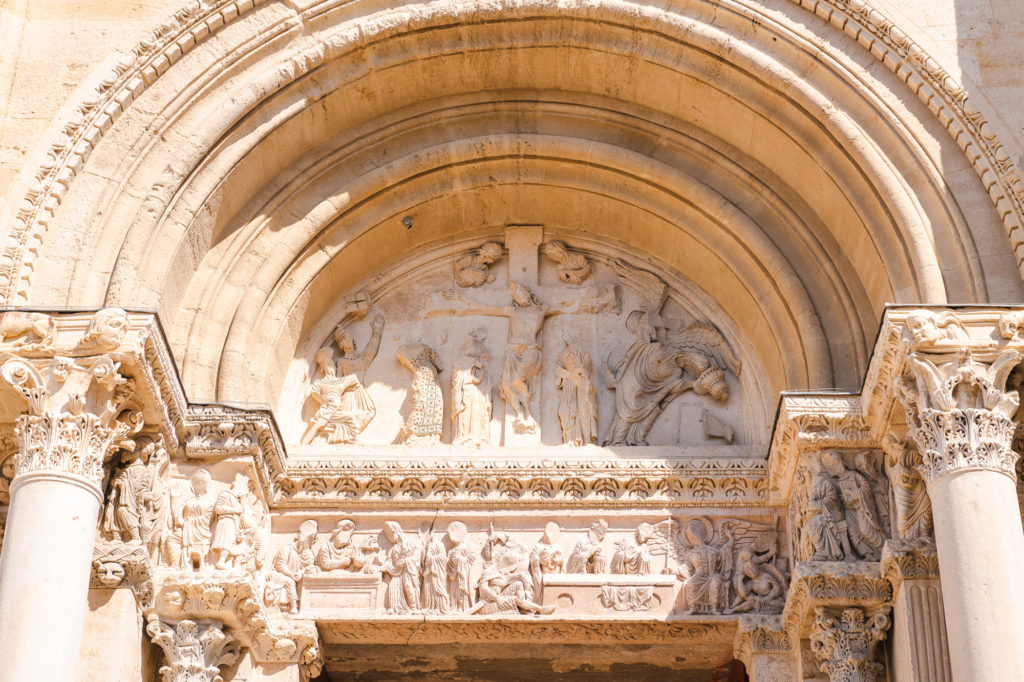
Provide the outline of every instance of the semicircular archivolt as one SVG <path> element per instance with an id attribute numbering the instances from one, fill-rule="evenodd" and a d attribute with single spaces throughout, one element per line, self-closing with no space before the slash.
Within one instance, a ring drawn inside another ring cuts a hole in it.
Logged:
<path id="1" fill-rule="evenodd" d="M 705 5 L 694 2 L 676 14 L 603 2 L 572 16 L 552 16 L 541 5 L 521 4 L 494 12 L 451 4 L 408 15 L 403 8 L 356 19 L 359 7 L 268 21 L 274 2 L 261 9 L 260 37 L 236 48 L 228 39 L 171 67 L 116 124 L 88 163 L 116 182 L 74 186 L 52 226 L 55 248 L 44 248 L 40 266 L 54 292 L 65 286 L 68 304 L 100 299 L 156 305 L 170 322 L 190 393 L 207 398 L 273 400 L 296 335 L 313 323 L 317 304 L 376 251 L 405 243 L 376 228 L 421 201 L 443 207 L 446 195 L 462 197 L 446 209 L 477 214 L 477 221 L 448 222 L 447 231 L 481 224 L 481 212 L 510 205 L 534 206 L 529 190 L 491 204 L 467 200 L 457 170 L 495 166 L 532 186 L 571 188 L 547 199 L 556 206 L 573 206 L 568 197 L 609 197 L 602 205 L 634 206 L 630 221 L 662 226 L 653 238 L 636 225 L 643 248 L 660 255 L 667 242 L 679 253 L 729 237 L 736 245 L 695 262 L 706 290 L 737 298 L 735 314 L 756 334 L 770 329 L 764 363 L 776 388 L 857 383 L 878 308 L 885 300 L 945 300 L 948 290 L 975 301 L 989 296 L 989 282 L 1013 264 L 1010 254 L 978 253 L 973 241 L 993 234 L 993 222 L 977 221 L 969 231 L 937 168 L 918 142 L 932 124 L 902 126 L 893 99 L 882 102 L 851 75 L 849 60 L 823 64 L 818 50 L 772 21 L 752 33 L 748 17 L 732 8 L 709 24 Z M 431 98 L 447 101 L 461 97 L 495 110 L 477 120 L 430 116 Z M 79 245 L 89 267 L 69 277 L 67 244 Z M 801 352 L 806 361 L 793 364 L 773 345 Z M 664 206 L 644 212 L 644 193 L 657 196 Z M 583 177 L 548 180 L 561 167 Z M 402 121 L 420 116 L 419 130 L 403 130 Z M 441 194 L 402 197 L 415 186 Z M 557 105 L 588 111 L 585 116 L 556 112 Z M 533 92 L 533 109 L 513 96 Z M 330 157 L 339 150 L 349 152 L 341 166 Z M 90 216 L 85 230 L 70 215 Z M 625 125 L 615 117 L 637 119 L 645 125 Z M 381 236 L 347 242 L 354 233 Z M 317 176 L 317 163 L 333 171 Z"/>

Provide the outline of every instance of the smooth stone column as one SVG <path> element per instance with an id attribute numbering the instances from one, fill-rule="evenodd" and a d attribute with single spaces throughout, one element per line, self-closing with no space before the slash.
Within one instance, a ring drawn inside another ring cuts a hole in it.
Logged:
<path id="1" fill-rule="evenodd" d="M 51 680 L 64 682 L 76 679 L 82 632 L 86 614 L 91 562 L 100 502 L 100 492 L 97 485 L 78 476 L 51 472 L 32 472 L 15 477 L 11 486 L 11 500 L 0 564 L 0 652 L 4 653 L 0 667 L 0 681 Z"/>

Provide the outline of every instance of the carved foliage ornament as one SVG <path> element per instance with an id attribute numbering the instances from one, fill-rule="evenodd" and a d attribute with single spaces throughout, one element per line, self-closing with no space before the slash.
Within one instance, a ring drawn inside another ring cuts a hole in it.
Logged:
<path id="1" fill-rule="evenodd" d="M 864 609 L 855 607 L 845 608 L 838 614 L 833 610 L 818 606 L 815 610 L 815 618 L 810 639 L 812 650 L 831 679 L 846 682 L 876 682 L 883 669 L 883 665 L 879 658 L 879 643 L 885 639 L 890 623 L 888 607 L 881 607 L 868 618 Z"/>
<path id="2" fill-rule="evenodd" d="M 187 619 L 172 623 L 163 621 L 155 614 L 150 614 L 146 630 L 153 640 L 164 651 L 166 662 L 159 670 L 164 682 L 223 682 L 219 667 L 234 665 L 239 655 L 239 647 L 233 636 L 225 632 L 222 624 L 214 621 L 196 621 Z"/>

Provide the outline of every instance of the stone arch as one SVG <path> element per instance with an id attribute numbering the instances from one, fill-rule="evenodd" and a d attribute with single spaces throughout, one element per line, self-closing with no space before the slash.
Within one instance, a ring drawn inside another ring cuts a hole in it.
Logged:
<path id="1" fill-rule="evenodd" d="M 77 106 L 82 122 L 65 125 L 52 169 L 45 167 L 21 214 L 24 239 L 7 251 L 9 296 L 41 273 L 25 294 L 35 303 L 145 305 L 161 310 L 192 398 L 273 402 L 286 360 L 326 308 L 321 301 L 363 276 L 383 245 L 403 251 L 503 222 L 530 221 L 564 201 L 596 219 L 620 211 L 626 236 L 609 224 L 588 228 L 684 266 L 684 256 L 694 252 L 695 283 L 733 307 L 726 312 L 757 346 L 771 389 L 856 384 L 863 373 L 880 305 L 887 301 L 983 300 L 1020 296 L 1020 286 L 1007 285 L 1020 199 L 1011 192 L 1013 172 L 959 91 L 911 44 L 869 11 L 839 12 L 820 2 L 815 12 L 848 34 L 857 19 L 875 29 L 846 39 L 793 5 L 775 3 L 772 12 L 724 3 L 685 2 L 670 10 L 611 0 L 556 12 L 543 2 L 447 3 L 380 10 L 368 3 L 316 4 L 300 13 L 280 3 L 214 5 L 183 12 L 113 68 L 115 75 Z M 927 107 L 894 94 L 908 76 L 852 54 L 867 34 L 871 50 L 883 43 L 907 71 L 924 74 L 917 89 L 944 93 L 957 115 L 935 119 Z M 982 180 L 946 184 L 950 150 L 977 168 Z M 433 230 L 405 235 L 396 225 L 415 208 L 435 218 Z M 460 216 L 458 224 L 443 224 L 445 210 Z M 981 153 L 960 156 L 957 143 Z M 976 208 L 986 193 L 993 208 Z"/>

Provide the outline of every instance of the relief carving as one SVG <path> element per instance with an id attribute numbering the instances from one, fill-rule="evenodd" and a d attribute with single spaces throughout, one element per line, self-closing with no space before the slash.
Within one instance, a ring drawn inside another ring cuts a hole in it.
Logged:
<path id="1" fill-rule="evenodd" d="M 933 524 L 930 500 L 925 482 L 919 470 L 921 458 L 916 448 L 910 443 L 900 440 L 890 434 L 883 440 L 883 448 L 886 456 L 885 463 L 885 471 L 892 489 L 894 504 L 895 526 L 897 537 L 909 539 L 929 537 L 933 534 Z"/>
<path id="2" fill-rule="evenodd" d="M 486 242 L 475 251 L 456 259 L 455 264 L 455 280 L 458 286 L 465 288 L 479 287 L 486 283 L 492 282 L 494 278 L 489 271 L 490 266 L 500 259 L 503 253 L 503 246 L 496 242 Z"/>
<path id="3" fill-rule="evenodd" d="M 880 659 L 879 643 L 885 639 L 890 625 L 889 607 L 878 609 L 869 619 L 864 609 L 855 607 L 845 608 L 838 616 L 832 610 L 820 606 L 815 609 L 815 617 L 810 638 L 811 648 L 820 662 L 821 667 L 829 676 L 830 680 L 841 680 L 845 682 L 875 682 L 883 672 L 885 666 Z"/>
<path id="4" fill-rule="evenodd" d="M 791 505 L 799 539 L 796 553 L 799 561 L 879 560 L 889 526 L 887 501 L 888 493 L 884 478 L 877 471 L 872 463 L 875 453 L 865 450 L 845 459 L 838 451 L 824 451 L 820 457 L 797 474 L 797 484 Z"/>
<path id="5" fill-rule="evenodd" d="M 323 544 L 316 556 L 316 565 L 322 572 L 357 573 L 371 574 L 379 573 L 380 567 L 378 559 L 379 547 L 374 537 L 368 538 L 359 547 L 352 543 L 352 536 L 356 525 L 351 519 L 342 519 L 335 527 L 328 542 Z"/>
<path id="6" fill-rule="evenodd" d="M 451 545 L 447 560 L 448 589 L 449 603 L 452 610 L 457 613 L 467 612 L 472 606 L 474 602 L 474 593 L 470 573 L 474 563 L 473 550 L 466 541 L 467 533 L 467 527 L 461 521 L 452 521 L 447 528 L 447 537 Z"/>
<path id="7" fill-rule="evenodd" d="M 233 665 L 239 657 L 239 646 L 232 635 L 225 632 L 222 624 L 215 621 L 197 621 L 186 619 L 173 623 L 163 621 L 155 614 L 150 614 L 146 630 L 152 639 L 164 652 L 166 664 L 160 667 L 159 672 L 164 682 L 224 682 L 219 668 Z"/>
<path id="8" fill-rule="evenodd" d="M 565 556 L 558 543 L 560 536 L 561 530 L 556 522 L 551 521 L 546 524 L 542 537 L 536 544 L 531 552 L 529 561 L 531 577 L 537 593 L 537 601 L 543 601 L 543 576 L 547 574 L 559 574 L 564 571 L 565 561 Z"/>
<path id="9" fill-rule="evenodd" d="M 207 568 L 211 536 L 211 518 L 215 500 L 209 490 L 212 478 L 207 469 L 198 469 L 191 477 L 188 491 L 184 495 L 185 499 L 174 505 L 174 531 L 171 536 L 172 549 L 169 554 L 176 557 L 179 567 L 200 570 Z"/>
<path id="10" fill-rule="evenodd" d="M 566 564 L 566 573 L 605 573 L 607 560 L 601 545 L 608 531 L 608 523 L 602 519 L 598 519 L 591 525 L 586 538 L 577 542 Z"/>
<path id="11" fill-rule="evenodd" d="M 452 443 L 458 446 L 478 446 L 490 444 L 490 424 L 492 416 L 492 386 L 488 368 L 490 357 L 484 344 L 486 340 L 486 330 L 479 329 L 471 332 L 463 351 L 453 366 L 451 407 L 453 428 Z"/>
<path id="12" fill-rule="evenodd" d="M 668 341 L 659 334 L 658 322 L 645 311 L 633 311 L 627 319 L 627 326 L 638 338 L 616 366 L 607 365 L 605 379 L 607 387 L 615 389 L 616 411 L 603 445 L 647 445 L 646 438 L 656 420 L 674 399 L 689 389 L 723 403 L 730 397 L 725 374 L 726 369 L 737 375 L 741 367 L 720 333 L 708 324 L 694 323 Z"/>
<path id="13" fill-rule="evenodd" d="M 351 334 L 340 326 L 334 330 L 333 338 L 340 352 L 340 357 L 335 366 L 333 353 L 329 346 L 320 349 L 316 354 L 316 363 L 323 376 L 314 383 L 310 395 L 319 407 L 301 439 L 302 444 L 310 444 L 318 435 L 324 435 L 328 443 L 353 443 L 374 417 L 376 412 L 372 399 L 357 376 L 366 370 L 375 358 L 378 351 L 385 322 L 383 317 L 376 315 L 371 324 L 372 333 L 362 353 L 357 355 L 355 343 Z"/>
<path id="14" fill-rule="evenodd" d="M 598 443 L 598 413 L 597 392 L 591 380 L 592 364 L 590 354 L 579 347 L 567 344 L 558 357 L 555 373 L 555 386 L 560 392 L 557 414 L 561 428 L 563 444 L 578 446 Z"/>
<path id="15" fill-rule="evenodd" d="M 411 445 L 432 445 L 440 443 L 443 426 L 443 395 L 438 376 L 442 368 L 439 356 L 434 349 L 423 344 L 410 344 L 399 347 L 398 358 L 401 364 L 413 373 L 413 380 L 410 392 L 411 405 L 409 415 L 398 437 L 399 442 Z"/>
<path id="16" fill-rule="evenodd" d="M 420 610 L 421 545 L 415 538 L 407 536 L 396 522 L 389 521 L 384 524 L 384 535 L 391 544 L 381 569 L 386 585 L 386 608 L 389 613 L 401 615 L 414 613 Z"/>
<path id="17" fill-rule="evenodd" d="M 570 251 L 562 241 L 555 240 L 546 243 L 543 247 L 543 253 L 556 262 L 557 266 L 556 270 L 558 279 L 565 284 L 580 285 L 591 275 L 591 266 L 588 260 L 584 255 Z"/>
<path id="18" fill-rule="evenodd" d="M 298 612 L 298 585 L 305 575 L 320 572 L 315 562 L 316 556 L 314 548 L 317 539 L 318 527 L 316 520 L 307 520 L 302 522 L 293 542 L 285 545 L 278 550 L 273 561 L 272 570 L 267 579 L 264 599 L 267 606 L 280 608 L 283 612 Z"/>
<path id="19" fill-rule="evenodd" d="M 55 321 L 51 316 L 41 313 L 14 310 L 0 313 L 0 350 L 16 352 L 23 352 L 44 351 L 52 348 L 56 335 Z M 19 339 L 11 343 L 10 339 Z"/>

